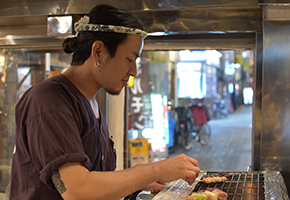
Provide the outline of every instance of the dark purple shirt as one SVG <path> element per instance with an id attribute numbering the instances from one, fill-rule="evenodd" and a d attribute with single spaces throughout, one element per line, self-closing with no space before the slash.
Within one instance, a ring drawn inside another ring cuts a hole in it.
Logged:
<path id="1" fill-rule="evenodd" d="M 113 142 L 109 137 L 108 128 L 100 110 L 100 123 L 97 119 L 89 102 L 71 82 L 63 75 L 58 75 L 42 82 L 31 88 L 21 97 L 16 107 L 16 152 L 13 156 L 12 167 L 10 200 L 52 200 L 62 199 L 51 180 L 52 172 L 68 162 L 79 162 L 90 171 L 113 171 L 116 167 L 116 155 L 113 146 Z"/>

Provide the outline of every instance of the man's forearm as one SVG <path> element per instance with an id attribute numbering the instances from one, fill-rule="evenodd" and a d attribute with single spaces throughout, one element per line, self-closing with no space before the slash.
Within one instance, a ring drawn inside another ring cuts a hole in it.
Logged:
<path id="1" fill-rule="evenodd" d="M 181 178 L 191 184 L 194 182 L 200 171 L 197 160 L 184 154 L 182 154 L 156 162 L 140 165 L 124 170 L 109 172 L 98 172 L 96 171 L 90 172 L 83 166 L 79 163 L 68 163 L 61 167 L 59 169 L 60 178 L 63 183 L 66 190 L 61 196 L 66 200 L 92 200 L 96 199 L 101 200 L 112 200 L 116 199 L 117 200 L 126 196 L 144 187 L 153 182 L 166 183 Z"/>
<path id="2" fill-rule="evenodd" d="M 109 172 L 88 172 L 86 168 L 79 164 L 71 163 L 67 164 L 60 168 L 59 172 L 60 172 L 59 180 L 55 183 L 57 188 L 64 199 L 70 199 L 68 200 L 79 199 L 77 200 L 86 199 L 92 200 L 95 199 L 102 199 L 111 200 L 115 199 L 117 200 L 126 196 L 146 186 L 157 179 L 158 171 L 157 167 L 153 164 L 138 165 L 133 167 L 129 169 L 119 171 Z M 59 184 L 59 183 L 63 182 L 63 185 Z"/>

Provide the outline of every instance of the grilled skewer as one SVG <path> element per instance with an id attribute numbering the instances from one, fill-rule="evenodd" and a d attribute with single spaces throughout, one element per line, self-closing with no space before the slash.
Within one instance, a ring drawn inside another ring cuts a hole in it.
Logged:
<path id="1" fill-rule="evenodd" d="M 218 177 L 208 177 L 201 180 L 197 180 L 194 182 L 203 182 L 207 184 L 213 183 L 226 181 L 228 179 L 224 176 L 220 177 L 216 176 Z"/>

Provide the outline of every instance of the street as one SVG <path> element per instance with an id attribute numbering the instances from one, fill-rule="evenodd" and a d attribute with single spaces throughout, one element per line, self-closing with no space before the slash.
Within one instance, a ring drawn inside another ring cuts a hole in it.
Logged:
<path id="1" fill-rule="evenodd" d="M 210 141 L 205 147 L 198 143 L 194 143 L 193 149 L 186 151 L 180 146 L 174 146 L 172 152 L 170 152 L 169 157 L 183 153 L 189 156 L 193 157 L 199 161 L 199 168 L 212 171 L 246 171 L 251 164 L 251 150 L 252 146 L 251 142 L 252 126 L 252 106 L 245 106 L 243 105 L 235 111 L 236 112 L 231 114 L 226 118 L 217 119 L 213 119 L 208 122 L 211 128 L 212 135 L 211 136 Z"/>

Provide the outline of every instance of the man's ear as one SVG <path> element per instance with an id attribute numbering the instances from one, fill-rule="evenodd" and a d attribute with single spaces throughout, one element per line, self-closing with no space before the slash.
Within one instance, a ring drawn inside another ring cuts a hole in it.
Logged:
<path id="1" fill-rule="evenodd" d="M 93 43 L 91 51 L 91 54 L 95 60 L 96 62 L 96 59 L 100 59 L 98 58 L 96 58 L 100 56 L 100 54 L 104 49 L 104 43 L 102 41 L 98 40 L 97 40 Z"/>

